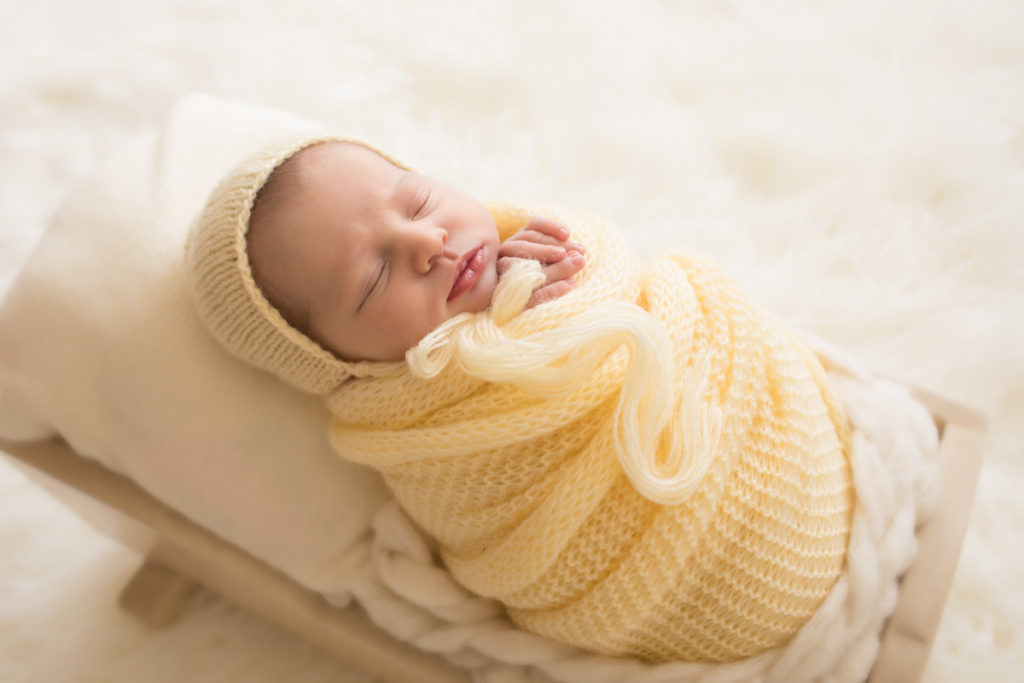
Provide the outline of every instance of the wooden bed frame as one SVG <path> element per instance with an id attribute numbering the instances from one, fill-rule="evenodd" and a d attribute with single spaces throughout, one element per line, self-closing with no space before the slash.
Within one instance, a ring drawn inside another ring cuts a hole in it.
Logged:
<path id="1" fill-rule="evenodd" d="M 162 504 L 131 481 L 78 454 L 61 440 L 22 443 L 0 439 L 0 448 L 33 479 L 102 532 L 137 550 L 146 558 L 120 595 L 119 605 L 153 630 L 172 624 L 184 609 L 189 592 L 199 585 L 291 631 L 368 672 L 395 683 L 470 683 L 470 674 L 438 657 L 402 643 L 372 624 L 356 604 L 340 608 Z M 938 509 L 918 533 L 919 555 L 928 557 L 930 562 L 915 562 L 901 581 L 898 604 L 887 623 L 878 656 L 868 680 L 872 683 L 909 683 L 921 679 L 948 595 L 967 524 L 981 464 L 985 421 L 977 412 L 927 391 L 915 390 L 915 395 L 930 411 L 940 432 L 940 488 Z"/>

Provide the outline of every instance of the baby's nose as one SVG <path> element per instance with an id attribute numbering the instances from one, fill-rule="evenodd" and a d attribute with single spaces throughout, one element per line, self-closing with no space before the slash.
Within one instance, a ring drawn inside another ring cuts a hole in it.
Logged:
<path id="1" fill-rule="evenodd" d="M 448 232 L 442 228 L 437 227 L 415 232 L 414 241 L 414 257 L 417 271 L 423 274 L 429 273 L 439 258 L 458 258 L 454 251 L 447 247 Z"/>

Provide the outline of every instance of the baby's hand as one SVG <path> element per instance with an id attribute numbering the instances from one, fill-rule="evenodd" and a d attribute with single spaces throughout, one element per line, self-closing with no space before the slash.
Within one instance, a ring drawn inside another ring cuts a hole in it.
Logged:
<path id="1" fill-rule="evenodd" d="M 570 233 L 568 229 L 556 222 L 546 218 L 534 217 L 527 225 L 502 244 L 498 251 L 497 271 L 500 278 L 516 259 L 532 259 L 541 262 L 546 281 L 533 292 L 526 308 L 558 298 L 569 292 L 576 285 L 572 277 L 584 267 L 584 246 L 569 241 Z"/>

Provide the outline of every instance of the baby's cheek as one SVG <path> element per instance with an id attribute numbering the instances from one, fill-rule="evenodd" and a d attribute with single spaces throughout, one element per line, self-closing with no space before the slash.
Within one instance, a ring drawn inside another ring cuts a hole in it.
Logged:
<path id="1" fill-rule="evenodd" d="M 447 319 L 444 311 L 436 311 L 436 305 L 432 307 L 423 302 L 416 302 L 409 300 L 406 305 L 398 310 L 393 318 L 389 337 L 395 341 L 396 349 L 400 355 L 414 347 L 428 334 Z"/>

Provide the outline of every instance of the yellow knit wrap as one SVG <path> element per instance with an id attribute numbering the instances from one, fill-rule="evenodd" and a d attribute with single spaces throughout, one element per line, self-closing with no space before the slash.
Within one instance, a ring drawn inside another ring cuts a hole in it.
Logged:
<path id="1" fill-rule="evenodd" d="M 746 296 L 721 270 L 697 255 L 675 254 L 641 269 L 632 259 L 615 231 L 592 217 L 567 212 L 492 206 L 503 240 L 537 212 L 564 223 L 587 249 L 587 264 L 574 291 L 560 299 L 520 312 L 537 276 L 527 266 L 502 279 L 491 311 L 452 318 L 408 354 L 408 364 L 383 366 L 379 375 L 351 380 L 326 398 L 334 417 L 330 439 L 342 457 L 378 468 L 410 517 L 438 541 L 444 562 L 458 581 L 478 594 L 500 600 L 519 627 L 596 652 L 655 660 L 728 661 L 785 644 L 822 602 L 843 568 L 853 504 L 846 424 L 815 356 Z"/>

